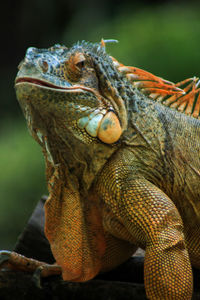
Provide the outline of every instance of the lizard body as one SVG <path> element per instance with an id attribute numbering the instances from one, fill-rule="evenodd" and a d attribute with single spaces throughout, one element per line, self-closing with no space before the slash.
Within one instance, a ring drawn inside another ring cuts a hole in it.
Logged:
<path id="1" fill-rule="evenodd" d="M 192 277 L 191 264 L 200 268 L 199 228 L 200 224 L 200 194 L 199 190 L 200 174 L 199 144 L 200 126 L 198 106 L 199 98 L 198 80 L 194 78 L 181 84 L 173 84 L 140 69 L 124 66 L 106 53 L 103 45 L 82 42 L 75 45 L 70 49 L 59 45 L 46 49 L 29 48 L 24 60 L 20 65 L 16 81 L 17 96 L 25 116 L 32 135 L 41 146 L 45 157 L 49 193 L 49 197 L 45 205 L 45 231 L 57 264 L 61 266 L 63 279 L 71 281 L 85 281 L 91 279 L 100 272 L 109 270 L 120 264 L 130 257 L 138 247 L 145 249 L 144 275 L 146 294 L 149 299 L 190 299 L 192 294 Z"/>

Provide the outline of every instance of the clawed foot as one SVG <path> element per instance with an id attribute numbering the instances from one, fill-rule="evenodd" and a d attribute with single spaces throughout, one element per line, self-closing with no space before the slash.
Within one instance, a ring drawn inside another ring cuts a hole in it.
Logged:
<path id="1" fill-rule="evenodd" d="M 0 252 L 0 269 L 7 268 L 11 269 L 24 271 L 33 273 L 33 280 L 38 287 L 41 288 L 41 277 L 47 277 L 53 275 L 60 275 L 61 273 L 61 267 L 57 265 L 51 265 L 34 259 L 28 258 L 15 252 L 3 250 L 1 251 Z"/>

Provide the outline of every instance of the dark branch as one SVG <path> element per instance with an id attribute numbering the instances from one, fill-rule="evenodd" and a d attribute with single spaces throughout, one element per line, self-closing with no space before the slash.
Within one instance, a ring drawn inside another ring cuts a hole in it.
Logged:
<path id="1" fill-rule="evenodd" d="M 36 284 L 33 280 L 32 274 L 16 271 L 0 271 L 0 299 L 3 300 L 31 300 L 35 299 L 40 300 L 60 300 L 64 299 L 81 300 L 105 300 L 103 299 L 116 300 L 120 299 L 127 300 L 146 299 L 143 281 L 143 265 L 144 261 L 143 257 L 139 257 L 135 256 L 117 268 L 107 273 L 101 274 L 91 281 L 83 283 L 64 282 L 59 276 L 54 276 L 41 279 L 41 288 L 38 288 Z M 18 240 L 14 250 L 19 253 L 29 257 L 44 261 L 48 263 L 53 263 L 54 261 L 49 244 L 44 235 L 44 212 L 43 208 L 45 200 L 44 196 L 38 204 L 31 217 L 27 225 Z M 195 290 L 193 300 L 200 299 L 200 290 L 198 289 L 200 280 L 200 273 L 198 270 L 194 270 L 194 278 Z"/>

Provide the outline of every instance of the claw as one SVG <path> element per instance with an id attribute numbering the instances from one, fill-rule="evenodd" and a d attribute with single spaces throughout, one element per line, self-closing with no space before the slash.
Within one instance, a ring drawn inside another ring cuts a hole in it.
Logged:
<path id="1" fill-rule="evenodd" d="M 42 289 L 41 280 L 42 282 L 42 277 L 47 277 L 53 275 L 61 275 L 62 272 L 61 267 L 55 264 L 54 265 L 44 264 L 38 267 L 37 267 L 33 274 L 32 280 L 38 288 Z"/>
<path id="2" fill-rule="evenodd" d="M 42 274 L 43 266 L 39 266 L 34 272 L 32 277 L 32 281 L 33 281 L 37 288 L 41 289 L 42 288 L 41 279 Z"/>

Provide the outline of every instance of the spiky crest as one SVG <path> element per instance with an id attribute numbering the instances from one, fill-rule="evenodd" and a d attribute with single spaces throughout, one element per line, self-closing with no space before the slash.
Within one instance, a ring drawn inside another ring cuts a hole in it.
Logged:
<path id="1" fill-rule="evenodd" d="M 116 68 L 128 78 L 131 82 L 133 86 L 138 88 L 143 93 L 147 95 L 155 101 L 161 102 L 162 104 L 175 109 L 181 112 L 196 118 L 200 118 L 200 82 L 199 78 L 195 77 L 184 80 L 175 84 L 160 77 L 154 75 L 144 70 L 134 67 L 126 66 L 118 62 L 115 58 L 111 57 Z"/>

